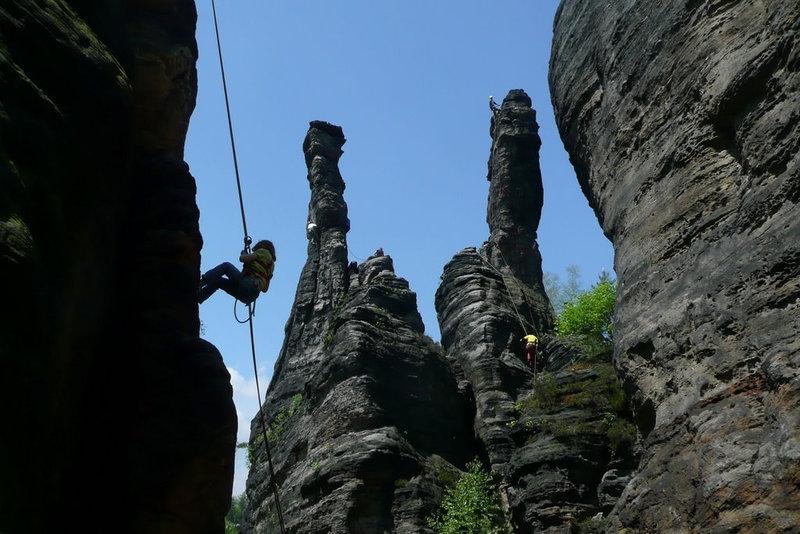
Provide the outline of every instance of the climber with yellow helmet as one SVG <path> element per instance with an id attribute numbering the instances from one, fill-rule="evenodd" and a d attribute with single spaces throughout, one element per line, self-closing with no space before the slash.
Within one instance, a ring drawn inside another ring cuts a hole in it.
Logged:
<path id="1" fill-rule="evenodd" d="M 260 293 L 266 293 L 273 275 L 276 258 L 274 244 L 268 240 L 261 240 L 253 248 L 252 254 L 242 250 L 239 260 L 244 264 L 241 272 L 229 262 L 225 262 L 208 271 L 202 276 L 200 289 L 198 295 L 198 301 L 201 303 L 208 299 L 217 289 L 221 289 L 238 300 L 246 304 L 254 302 Z"/>
<path id="2" fill-rule="evenodd" d="M 538 339 L 534 334 L 529 334 L 524 336 L 519 341 L 526 341 L 525 351 L 526 349 L 527 362 L 530 367 L 533 367 L 535 364 L 536 352 L 538 344 Z"/>

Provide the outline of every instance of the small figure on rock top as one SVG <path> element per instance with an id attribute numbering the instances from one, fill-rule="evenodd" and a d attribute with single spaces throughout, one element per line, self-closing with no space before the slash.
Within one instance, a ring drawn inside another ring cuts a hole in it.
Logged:
<path id="1" fill-rule="evenodd" d="M 228 262 L 223 263 L 203 274 L 197 300 L 202 303 L 220 288 L 238 300 L 246 304 L 254 303 L 260 293 L 266 293 L 273 275 L 276 258 L 274 244 L 268 240 L 261 240 L 253 248 L 252 254 L 243 249 L 238 260 L 244 264 L 241 272 L 235 266 Z"/>
<path id="2" fill-rule="evenodd" d="M 316 224 L 312 222 L 309 222 L 306 229 L 307 233 L 307 238 L 313 242 L 315 239 L 317 235 L 317 228 L 318 228 Z"/>
<path id="3" fill-rule="evenodd" d="M 499 111 L 500 107 L 494 100 L 492 95 L 491 94 L 489 98 L 489 102 L 490 110 L 491 110 L 493 114 L 495 114 Z"/>

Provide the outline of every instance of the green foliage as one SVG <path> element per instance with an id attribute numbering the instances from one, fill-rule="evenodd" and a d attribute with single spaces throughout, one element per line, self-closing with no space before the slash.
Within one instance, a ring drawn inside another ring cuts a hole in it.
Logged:
<path id="1" fill-rule="evenodd" d="M 259 445 L 259 444 L 263 442 L 263 434 L 259 434 L 253 441 L 252 445 L 247 445 L 247 457 L 246 461 L 248 469 L 248 471 L 256 460 L 255 451 Z"/>
<path id="2" fill-rule="evenodd" d="M 240 526 L 242 522 L 242 511 L 245 505 L 246 498 L 244 492 L 238 496 L 234 496 L 232 499 L 231 506 L 228 513 L 225 518 L 225 534 L 238 534 Z"/>
<path id="3" fill-rule="evenodd" d="M 533 406 L 542 409 L 549 409 L 556 406 L 559 393 L 559 388 L 552 375 L 548 373 L 542 376 L 542 378 L 535 384 Z"/>
<path id="4" fill-rule="evenodd" d="M 297 394 L 292 397 L 291 402 L 288 408 L 280 411 L 270 423 L 266 433 L 269 443 L 275 443 L 286 430 L 286 426 L 290 420 L 299 410 L 303 400 L 301 394 Z M 247 446 L 247 462 L 248 470 L 255 461 L 255 452 L 258 447 L 263 441 L 263 434 L 259 434 L 253 441 L 252 445 Z M 242 447 L 244 444 L 238 444 L 237 447 Z"/>
<path id="5" fill-rule="evenodd" d="M 283 433 L 289 420 L 297 413 L 302 402 L 302 394 L 297 394 L 292 397 L 291 403 L 288 409 L 279 411 L 271 423 L 267 431 L 267 437 L 270 443 L 273 443 L 277 441 Z"/>
<path id="6" fill-rule="evenodd" d="M 613 344 L 612 337 L 613 332 L 614 310 L 616 295 L 616 283 L 604 272 L 600 277 L 598 282 L 590 289 L 580 294 L 574 299 L 566 303 L 563 310 L 557 317 L 556 325 L 558 336 L 574 338 L 590 356 L 597 355 L 611 348 Z"/>
<path id="7" fill-rule="evenodd" d="M 452 472 L 448 470 L 443 468 L 438 473 L 436 478 L 437 482 L 440 486 L 449 488 L 454 487 L 457 480 L 457 478 Z"/>
<path id="8" fill-rule="evenodd" d="M 492 533 L 504 532 L 503 525 L 503 518 L 499 504 L 498 494 L 490 475 L 483 469 L 479 461 L 475 460 L 467 464 L 467 471 L 457 481 L 455 487 L 446 489 L 440 511 L 428 519 L 428 524 L 437 534 Z"/>
<path id="9" fill-rule="evenodd" d="M 545 373 L 536 383 L 532 396 L 526 398 L 518 402 L 514 405 L 514 409 L 522 414 L 528 414 L 535 410 L 549 410 L 555 408 L 559 405 L 559 397 L 562 392 L 551 374 Z"/>
<path id="10" fill-rule="evenodd" d="M 506 423 L 509 428 L 527 436 L 528 442 L 534 442 L 541 434 L 558 437 L 595 434 L 601 436 L 606 434 L 612 453 L 618 454 L 635 440 L 636 429 L 626 418 L 629 414 L 626 396 L 620 384 L 613 366 L 609 363 L 596 361 L 581 375 L 570 380 L 569 375 L 556 375 L 544 374 L 534 390 L 532 395 L 517 402 L 514 406 L 519 418 Z M 583 417 L 565 417 L 564 413 L 575 414 L 576 409 L 583 413 Z"/>
<path id="11" fill-rule="evenodd" d="M 605 412 L 602 420 L 603 424 L 609 427 L 615 422 L 617 418 L 617 414 L 616 414 L 612 412 Z"/>

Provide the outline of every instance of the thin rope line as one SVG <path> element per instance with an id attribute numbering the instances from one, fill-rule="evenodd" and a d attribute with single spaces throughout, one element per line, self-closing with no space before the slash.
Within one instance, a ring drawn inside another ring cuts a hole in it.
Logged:
<path id="1" fill-rule="evenodd" d="M 271 452 L 269 445 L 265 418 L 261 402 L 260 387 L 258 376 L 252 316 L 252 310 L 250 310 L 249 328 L 251 343 L 251 347 L 257 392 L 257 397 L 259 405 L 259 412 L 262 428 L 263 438 L 267 455 L 271 486 L 275 499 L 280 528 L 282 533 L 285 533 L 285 528 L 281 505 L 279 498 L 279 491 L 276 480 Z M 248 309 L 253 305 L 248 304 Z"/>
<path id="2" fill-rule="evenodd" d="M 523 286 L 515 276 L 514 279 L 518 287 L 531 315 L 530 318 L 531 322 L 529 324 L 537 335 L 540 335 L 538 328 L 535 323 L 533 316 L 533 307 L 529 301 L 527 295 Z M 501 258 L 507 269 L 511 270 L 509 265 L 505 258 L 499 245 L 499 243 L 497 248 Z M 512 302 L 513 304 L 513 297 Z"/>
<path id="3" fill-rule="evenodd" d="M 245 252 L 250 253 L 251 238 L 248 233 L 237 157 L 236 153 L 234 133 L 232 122 L 223 58 L 215 2 L 211 0 L 217 46 L 224 94 L 234 167 L 244 235 Z M 254 337 L 253 322 L 254 306 L 248 303 L 248 320 L 254 371 L 257 390 L 257 396 L 264 443 L 268 461 L 270 480 L 275 501 L 281 533 L 285 533 L 285 528 L 277 484 L 275 474 L 261 399 Z"/>
<path id="4" fill-rule="evenodd" d="M 217 16 L 214 0 L 212 0 L 212 7 L 217 46 L 223 87 L 232 153 L 241 214 L 244 234 L 245 248 L 249 253 L 250 238 L 247 228 L 243 197 L 241 186 L 237 155 L 235 145 L 235 141 L 230 108 L 221 44 L 221 41 L 218 27 Z"/>
<path id="5" fill-rule="evenodd" d="M 527 321 L 523 320 L 514 301 L 513 295 L 509 287 L 504 274 L 492 264 L 479 252 L 478 254 L 481 259 L 500 276 L 508 294 L 513 308 L 521 327 L 525 331 L 529 330 L 528 329 L 525 324 Z M 529 323 L 533 330 L 538 333 L 538 329 L 536 328 L 535 324 Z M 506 260 L 503 258 L 504 264 Z M 500 252 L 501 256 L 502 259 L 502 252 Z M 524 297 L 524 291 L 523 293 L 523 299 Z M 507 262 L 506 265 L 508 267 Z M 499 245 L 498 250 L 499 252 Z"/>

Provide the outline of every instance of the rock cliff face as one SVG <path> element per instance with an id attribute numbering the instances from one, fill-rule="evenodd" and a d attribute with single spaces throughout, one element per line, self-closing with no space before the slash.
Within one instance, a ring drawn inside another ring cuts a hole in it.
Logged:
<path id="1" fill-rule="evenodd" d="M 436 308 L 442 332 L 442 343 L 447 353 L 460 369 L 473 389 L 476 402 L 476 433 L 487 449 L 490 463 L 497 470 L 508 464 L 515 447 L 506 424 L 514 418 L 513 405 L 520 392 L 530 390 L 531 374 L 521 357 L 520 340 L 527 333 L 539 334 L 553 325 L 552 309 L 542 287 L 541 257 L 535 240 L 543 199 L 543 191 L 537 153 L 541 144 L 530 98 L 523 91 L 512 91 L 492 120 L 491 132 L 493 139 L 489 168 L 489 195 L 487 219 L 491 234 L 481 250 L 469 249 L 462 251 L 445 267 L 436 297 Z"/>
<path id="2" fill-rule="evenodd" d="M 569 532 L 574 524 L 603 510 L 597 491 L 605 474 L 613 469 L 630 469 L 631 449 L 616 451 L 609 447 L 606 425 L 601 421 L 608 413 L 625 412 L 621 398 L 614 409 L 610 397 L 621 394 L 612 369 L 602 358 L 594 361 L 552 336 L 553 312 L 542 285 L 541 257 L 535 239 L 544 198 L 539 163 L 540 137 L 530 98 L 521 90 L 510 91 L 491 123 L 492 146 L 489 162 L 489 193 L 487 219 L 491 235 L 479 251 L 465 248 L 445 268 L 435 301 L 447 358 L 459 372 L 475 400 L 475 433 L 504 494 L 508 521 L 516 532 Z M 534 333 L 542 339 L 537 377 L 524 361 L 523 334 Z"/>
<path id="3" fill-rule="evenodd" d="M 615 331 L 615 362 L 633 399 L 638 428 L 646 440 L 642 463 L 612 514 L 611 529 L 635 531 L 792 531 L 800 529 L 800 409 L 800 309 L 800 170 L 800 7 L 796 2 L 722 1 L 700 0 L 655 3 L 642 1 L 600 3 L 583 0 L 564 0 L 557 14 L 551 60 L 550 86 L 560 132 L 583 189 L 613 244 L 619 285 Z"/>
<path id="4" fill-rule="evenodd" d="M 347 262 L 346 235 L 349 225 L 338 162 L 345 139 L 340 127 L 313 121 L 304 143 L 311 194 L 309 221 L 316 224 L 283 345 L 264 406 L 276 482 L 288 532 L 431 532 L 426 522 L 465 463 L 477 457 L 490 469 L 499 485 L 506 521 L 517 532 L 569 532 L 578 521 L 610 509 L 627 481 L 632 465 L 632 440 L 609 444 L 610 419 L 627 417 L 624 399 L 608 357 L 592 360 L 550 335 L 554 315 L 544 290 L 536 234 L 544 196 L 538 162 L 540 140 L 531 101 L 523 91 L 511 91 L 492 120 L 488 217 L 490 237 L 480 250 L 464 249 L 445 267 L 436 297 L 443 348 L 427 338 L 409 284 L 393 272 L 391 259 L 380 250 L 360 265 Z M 250 450 L 252 465 L 247 488 L 247 532 L 279 532 L 260 417 L 251 426 Z M 543 339 L 537 374 L 524 362 L 521 336 L 534 331 Z"/>
<path id="5" fill-rule="evenodd" d="M 349 225 L 343 194 L 345 186 L 337 166 L 345 139 L 341 128 L 324 122 L 312 122 L 303 146 L 311 191 L 309 218 L 318 228 L 309 241 L 307 262 L 301 274 L 293 310 L 286 327 L 286 336 L 264 404 L 270 448 L 288 532 L 428 532 L 425 520 L 442 494 L 437 479 L 456 470 L 451 464 L 462 465 L 474 454 L 469 408 L 440 349 L 425 335 L 415 296 L 404 279 L 395 276 L 391 258 L 379 251 L 360 265 L 348 264 L 346 238 Z M 248 480 L 247 531 L 278 532 L 278 525 L 272 497 L 261 422 L 257 416 L 251 430 L 252 467 Z"/>
<path id="6" fill-rule="evenodd" d="M 37 1 L 4 2 L 0 12 L 0 265 L 4 282 L 0 351 L 3 361 L 4 438 L 0 440 L 1 506 L 0 530 L 7 533 L 97 529 L 125 532 L 221 532 L 230 498 L 236 419 L 227 372 L 215 348 L 200 340 L 196 298 L 201 244 L 194 181 L 183 161 L 183 144 L 196 93 L 195 9 L 192 1 L 133 2 Z"/>

